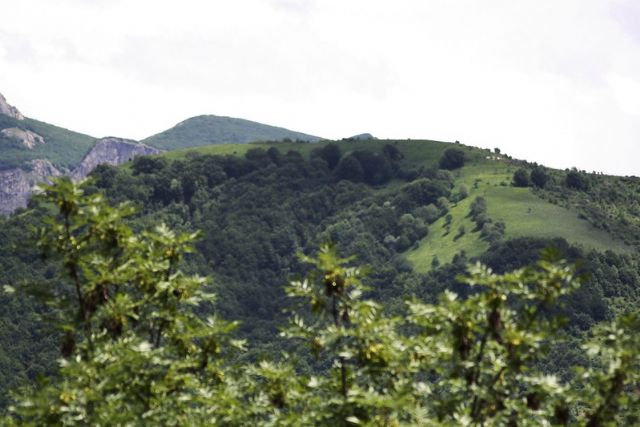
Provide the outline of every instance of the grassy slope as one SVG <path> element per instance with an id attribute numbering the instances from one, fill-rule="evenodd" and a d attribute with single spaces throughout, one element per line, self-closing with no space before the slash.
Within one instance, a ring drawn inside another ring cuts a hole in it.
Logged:
<path id="1" fill-rule="evenodd" d="M 459 145 L 467 152 L 468 161 L 464 168 L 452 172 L 456 180 L 456 190 L 463 185 L 469 190 L 469 196 L 450 208 L 452 219 L 449 234 L 444 227 L 445 219 L 441 218 L 429 227 L 429 235 L 419 243 L 418 247 L 407 252 L 406 257 L 418 271 L 428 271 L 434 256 L 442 263 L 451 261 L 454 255 L 463 250 L 470 256 L 481 254 L 489 246 L 480 237 L 468 215 L 470 204 L 478 196 L 483 196 L 487 201 L 489 218 L 506 223 L 506 238 L 527 236 L 548 238 L 561 237 L 574 244 L 581 245 L 587 249 L 612 250 L 620 252 L 631 251 L 630 247 L 603 231 L 595 228 L 586 221 L 578 218 L 578 213 L 539 199 L 530 189 L 511 187 L 510 183 L 515 167 L 508 159 L 497 160 L 487 159 L 488 151 Z M 385 144 L 394 144 L 405 156 L 404 161 L 409 167 L 436 166 L 443 151 L 453 145 L 447 143 L 432 141 L 398 141 L 375 140 L 369 141 L 340 142 L 343 152 L 359 149 L 381 150 Z M 208 146 L 196 149 L 199 153 L 243 155 L 249 148 L 276 146 L 284 153 L 289 150 L 299 151 L 304 155 L 308 155 L 312 149 L 325 143 L 313 144 L 278 143 L 274 144 L 235 144 Z M 170 158 L 181 158 L 191 150 L 179 150 L 164 155 Z M 393 182 L 378 190 L 382 192 L 394 192 L 398 187 L 397 183 Z M 456 239 L 460 225 L 465 227 L 466 233 Z"/>
<path id="2" fill-rule="evenodd" d="M 214 116 L 198 116 L 186 120 L 165 131 L 147 138 L 141 142 L 165 150 L 174 150 L 189 147 L 199 147 L 213 144 L 244 143 L 261 140 L 281 140 L 285 138 L 318 141 L 318 137 L 312 136 L 278 127 L 271 126 L 247 120 L 234 118 Z"/>
<path id="3" fill-rule="evenodd" d="M 587 249 L 610 250 L 626 252 L 632 249 L 606 232 L 595 228 L 588 221 L 578 218 L 578 213 L 547 202 L 539 198 L 529 188 L 516 188 L 509 185 L 514 169 L 507 160 L 487 160 L 477 155 L 471 164 L 456 172 L 456 186 L 465 185 L 469 191 L 469 196 L 450 209 L 452 220 L 449 234 L 446 233 L 444 217 L 440 219 L 430 226 L 429 235 L 420 242 L 418 247 L 407 252 L 406 256 L 417 271 L 426 271 L 430 269 L 432 259 L 436 255 L 441 263 L 448 262 L 458 253 L 463 250 L 470 256 L 478 255 L 488 248 L 488 244 L 480 239 L 479 232 L 475 230 L 475 225 L 468 216 L 470 205 L 474 198 L 480 195 L 487 200 L 488 216 L 495 221 L 503 221 L 506 225 L 506 239 L 525 236 L 546 238 L 561 237 L 574 244 L 580 245 Z M 461 238 L 455 238 L 461 225 L 465 228 L 466 232 Z"/>
<path id="4" fill-rule="evenodd" d="M 15 127 L 32 131 L 44 137 L 46 144 L 38 146 L 31 150 L 5 138 L 0 138 L 0 169 L 20 166 L 32 159 L 49 159 L 56 167 L 71 168 L 80 162 L 82 158 L 93 146 L 97 140 L 93 137 L 75 132 L 29 118 L 19 121 L 0 114 L 0 129 Z"/>

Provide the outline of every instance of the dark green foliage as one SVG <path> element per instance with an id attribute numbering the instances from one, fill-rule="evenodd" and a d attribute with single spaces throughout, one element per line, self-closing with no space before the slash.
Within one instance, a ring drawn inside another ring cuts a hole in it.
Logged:
<path id="1" fill-rule="evenodd" d="M 451 148 L 444 151 L 439 164 L 442 169 L 452 170 L 460 168 L 464 166 L 466 156 L 464 151 L 460 149 L 455 148 Z"/>
<path id="2" fill-rule="evenodd" d="M 41 376 L 53 376 L 56 371 L 59 342 L 58 332 L 49 323 L 39 321 L 39 315 L 44 314 L 41 305 L 26 296 L 16 292 L 6 292 L 4 287 L 19 288 L 24 282 L 41 279 L 49 286 L 53 286 L 60 269 L 39 257 L 30 228 L 40 223 L 40 212 L 32 212 L 6 219 L 0 218 L 0 289 L 0 408 L 5 408 L 9 401 L 8 391 L 17 387 L 32 384 Z"/>
<path id="3" fill-rule="evenodd" d="M 426 206 L 421 206 L 413 210 L 412 213 L 417 217 L 421 218 L 425 223 L 430 224 L 436 221 L 441 215 L 441 211 L 433 203 Z"/>
<path id="4" fill-rule="evenodd" d="M 544 188 L 549 178 L 545 170 L 541 167 L 536 167 L 531 171 L 530 178 L 532 184 L 536 187 L 540 188 Z"/>
<path id="5" fill-rule="evenodd" d="M 563 309 L 563 314 L 569 318 L 571 327 L 583 330 L 587 330 L 596 324 L 610 318 L 611 313 L 605 300 L 607 296 L 603 291 L 603 287 L 611 290 L 611 285 L 606 284 L 606 280 L 601 276 L 604 265 L 601 256 L 593 252 L 586 254 L 580 249 L 569 245 L 564 239 L 544 239 L 518 238 L 494 245 L 491 251 L 481 257 L 482 262 L 494 269 L 498 273 L 503 273 L 515 269 L 524 267 L 538 261 L 543 250 L 550 248 L 557 253 L 555 255 L 578 265 L 578 273 L 585 279 L 580 289 L 573 293 Z M 612 286 L 619 290 L 628 287 L 620 284 Z M 630 283 L 640 284 L 639 278 L 633 278 Z M 613 263 L 621 264 L 621 259 Z M 636 291 L 640 293 L 640 288 L 636 287 Z"/>
<path id="6" fill-rule="evenodd" d="M 567 187 L 577 190 L 582 191 L 589 189 L 589 183 L 588 179 L 584 174 L 576 170 L 572 170 L 567 173 L 565 180 Z"/>
<path id="7" fill-rule="evenodd" d="M 92 176 L 94 180 L 95 185 L 101 188 L 110 188 L 115 186 L 117 177 L 119 177 L 118 169 L 114 166 L 107 164 L 99 164 L 92 172 Z M 140 159 L 145 159 L 145 156 L 141 156 Z M 134 168 L 134 173 L 138 173 L 137 172 Z"/>
<path id="8" fill-rule="evenodd" d="M 396 202 L 404 210 L 408 210 L 437 203 L 440 198 L 445 198 L 450 196 L 450 190 L 448 184 L 438 180 L 424 178 L 420 178 L 404 186 L 396 198 Z"/>
<path id="9" fill-rule="evenodd" d="M 136 156 L 132 163 L 132 167 L 133 175 L 146 174 L 156 173 L 164 169 L 167 165 L 167 160 L 162 157 L 140 156 Z"/>
<path id="10" fill-rule="evenodd" d="M 469 193 L 467 188 L 465 185 L 461 185 L 455 197 L 455 201 L 458 202 L 468 197 Z"/>
<path id="11" fill-rule="evenodd" d="M 428 229 L 422 220 L 410 214 L 404 214 L 398 219 L 399 239 L 403 242 L 398 242 L 397 246 L 397 250 L 401 252 L 409 248 L 412 243 L 425 237 L 428 233 Z"/>
<path id="12" fill-rule="evenodd" d="M 517 170 L 516 171 L 513 176 L 513 185 L 517 187 L 528 187 L 530 184 L 529 172 L 525 169 L 521 168 Z"/>
<path id="13" fill-rule="evenodd" d="M 471 203 L 469 215 L 476 224 L 476 229 L 473 231 L 480 231 L 481 238 L 490 243 L 493 244 L 499 241 L 504 237 L 505 231 L 505 224 L 502 222 L 498 222 L 494 223 L 487 215 L 487 205 L 486 201 L 483 197 L 479 196 Z"/>
<path id="14" fill-rule="evenodd" d="M 390 162 L 385 156 L 366 150 L 359 150 L 349 154 L 357 159 L 362 167 L 363 173 L 363 181 L 370 185 L 380 185 L 389 181 L 393 176 L 393 171 Z"/>
<path id="15" fill-rule="evenodd" d="M 484 222 L 480 231 L 481 238 L 485 240 L 490 243 L 496 243 L 504 237 L 506 227 L 504 222 L 496 222 L 488 221 Z"/>
<path id="16" fill-rule="evenodd" d="M 391 162 L 398 162 L 404 158 L 404 155 L 402 154 L 398 148 L 391 144 L 386 144 L 383 148 L 383 155 Z"/>
<path id="17" fill-rule="evenodd" d="M 311 157 L 318 157 L 322 159 L 326 162 L 328 169 L 333 170 L 337 166 L 342 154 L 339 146 L 335 143 L 329 143 L 320 148 L 314 149 L 311 153 Z"/>
<path id="18" fill-rule="evenodd" d="M 347 155 L 341 159 L 335 171 L 336 179 L 341 180 L 348 180 L 354 182 L 363 182 L 364 178 L 364 170 L 360 162 L 356 157 L 351 155 Z"/>
<path id="19" fill-rule="evenodd" d="M 336 182 L 328 168 L 316 166 L 317 156 L 308 162 L 295 152 L 282 155 L 274 147 L 266 152 L 258 148 L 250 149 L 244 159 L 235 157 L 195 156 L 170 164 L 155 173 L 132 176 L 122 170 L 108 181 L 113 186 L 102 186 L 106 181 L 98 177 L 97 184 L 111 197 L 121 200 L 122 195 L 138 192 L 153 217 L 166 219 L 173 224 L 190 224 L 204 231 L 204 236 L 197 246 L 204 259 L 199 267 L 201 272 L 211 272 L 203 266 L 211 266 L 220 280 L 232 285 L 218 289 L 221 312 L 244 320 L 240 331 L 256 340 L 270 340 L 275 331 L 274 322 L 280 318 L 283 301 L 282 289 L 276 285 L 285 281 L 287 273 L 300 272 L 300 267 L 294 255 L 296 248 L 306 247 L 321 235 L 339 242 L 347 249 L 359 253 L 363 260 L 390 259 L 398 248 L 395 244 L 386 249 L 383 242 L 386 236 L 391 235 L 394 241 L 400 239 L 408 247 L 428 232 L 422 219 L 400 222 L 400 217 L 407 212 L 383 206 L 385 201 L 372 198 L 366 185 L 342 181 Z M 356 205 L 366 196 L 370 200 L 366 204 Z M 358 159 L 347 156 L 343 161 Z"/>
<path id="20" fill-rule="evenodd" d="M 479 196 L 474 199 L 475 200 L 471 203 L 470 210 L 470 216 L 473 218 L 483 214 L 486 214 L 487 208 L 486 198 Z"/>

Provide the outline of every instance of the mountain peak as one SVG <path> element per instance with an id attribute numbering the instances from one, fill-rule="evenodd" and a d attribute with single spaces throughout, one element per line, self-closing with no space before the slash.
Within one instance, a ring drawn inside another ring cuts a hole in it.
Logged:
<path id="1" fill-rule="evenodd" d="M 319 137 L 244 119 L 224 116 L 210 115 L 199 115 L 182 121 L 172 128 L 143 140 L 142 142 L 153 147 L 168 150 L 197 147 L 216 144 L 226 144 L 245 143 L 261 141 L 299 140 L 313 142 L 319 141 Z"/>
<path id="2" fill-rule="evenodd" d="M 7 103 L 6 99 L 0 92 L 0 114 L 6 115 L 10 117 L 14 118 L 18 120 L 24 120 L 23 114 L 15 107 Z"/>
<path id="3" fill-rule="evenodd" d="M 346 140 L 357 140 L 355 141 L 364 140 L 371 140 L 376 139 L 372 134 L 368 133 L 362 133 L 349 137 L 350 138 L 346 138 Z"/>

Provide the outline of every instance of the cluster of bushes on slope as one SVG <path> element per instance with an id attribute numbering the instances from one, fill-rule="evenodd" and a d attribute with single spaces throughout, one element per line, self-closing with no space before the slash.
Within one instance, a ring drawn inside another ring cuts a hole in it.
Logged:
<path id="1" fill-rule="evenodd" d="M 477 196 L 470 205 L 470 210 L 469 215 L 476 225 L 476 231 L 480 231 L 481 237 L 490 243 L 495 243 L 503 238 L 505 233 L 505 224 L 501 221 L 494 222 L 487 214 L 487 203 L 485 197 Z"/>
<path id="2" fill-rule="evenodd" d="M 519 187 L 528 187 L 533 186 L 537 188 L 544 188 L 549 178 L 549 177 L 545 171 L 542 167 L 536 166 L 531 171 L 526 170 L 528 169 L 520 168 L 514 173 L 512 182 L 514 186 Z"/>

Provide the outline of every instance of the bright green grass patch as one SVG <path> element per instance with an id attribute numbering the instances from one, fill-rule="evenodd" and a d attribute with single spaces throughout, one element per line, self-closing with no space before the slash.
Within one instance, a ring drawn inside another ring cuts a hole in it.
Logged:
<path id="1" fill-rule="evenodd" d="M 551 204 L 537 197 L 530 189 L 509 187 L 493 187 L 486 190 L 486 197 L 488 204 L 488 216 L 495 221 L 504 221 L 506 225 L 506 237 L 511 238 L 515 237 L 530 236 L 545 238 L 562 237 L 572 243 L 581 245 L 588 249 L 606 250 L 608 249 L 620 252 L 626 252 L 632 249 L 621 241 L 615 239 L 607 232 L 593 227 L 588 221 L 578 218 L 576 213 L 562 207 Z"/>
<path id="2" fill-rule="evenodd" d="M 416 271 L 425 272 L 430 270 L 432 261 L 436 256 L 441 264 L 451 262 L 454 256 L 463 250 L 470 256 L 475 256 L 480 254 L 488 248 L 488 244 L 479 238 L 479 232 L 474 231 L 475 225 L 467 215 L 473 198 L 470 196 L 450 208 L 449 212 L 452 217 L 449 229 L 445 228 L 445 218 L 442 217 L 429 226 L 429 235 L 421 240 L 418 247 L 407 252 L 406 257 L 411 263 Z M 464 226 L 465 232 L 462 236 L 458 236 L 460 226 Z"/>
<path id="3" fill-rule="evenodd" d="M 191 153 L 218 155 L 234 155 L 243 156 L 246 152 L 246 151 L 255 146 L 252 144 L 217 144 L 203 147 L 183 149 L 166 152 L 161 155 L 167 158 L 174 160 L 183 158 Z"/>
<path id="4" fill-rule="evenodd" d="M 441 218 L 429 227 L 429 235 L 420 241 L 417 247 L 407 252 L 406 257 L 418 272 L 425 272 L 430 270 L 433 258 L 437 257 L 440 263 L 450 262 L 456 254 L 463 250 L 469 256 L 478 256 L 489 247 L 480 237 L 479 231 L 474 231 L 475 225 L 468 217 L 470 204 L 478 195 L 487 199 L 488 215 L 493 221 L 503 221 L 506 225 L 506 238 L 526 237 L 549 238 L 561 237 L 573 244 L 582 246 L 586 249 L 611 250 L 624 253 L 632 250 L 629 246 L 613 238 L 609 233 L 595 228 L 588 221 L 580 219 L 575 212 L 549 203 L 539 198 L 529 188 L 516 188 L 509 185 L 515 168 L 507 159 L 499 161 L 479 159 L 470 165 L 453 172 L 456 177 L 456 187 L 463 185 L 469 190 L 469 197 L 449 209 L 452 219 L 449 234 L 445 228 L 445 218 Z M 461 224 L 466 231 L 462 237 L 455 239 Z"/>

